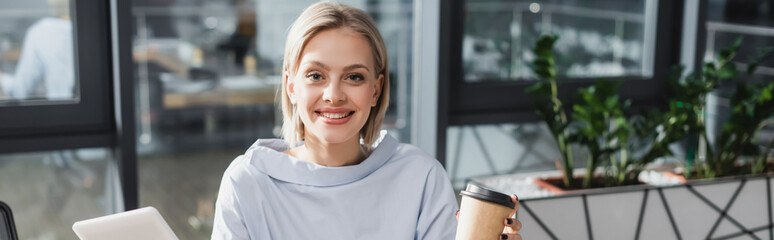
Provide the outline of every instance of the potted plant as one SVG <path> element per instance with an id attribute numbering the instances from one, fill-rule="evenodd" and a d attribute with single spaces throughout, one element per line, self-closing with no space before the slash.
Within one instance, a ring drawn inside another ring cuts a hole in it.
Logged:
<path id="1" fill-rule="evenodd" d="M 559 165 L 561 166 L 564 186 L 575 186 L 573 153 L 571 144 L 568 140 L 569 133 L 567 127 L 569 126 L 567 114 L 566 115 L 562 101 L 558 98 L 559 84 L 556 76 L 555 63 L 553 52 L 553 47 L 559 36 L 541 36 L 537 42 L 533 51 L 536 57 L 531 66 L 535 74 L 542 80 L 536 83 L 527 89 L 527 92 L 539 98 L 546 99 L 550 104 L 535 104 L 537 114 L 543 122 L 545 122 L 555 139 L 562 158 Z"/>
<path id="2" fill-rule="evenodd" d="M 703 151 L 686 160 L 684 173 L 694 179 L 684 184 L 668 186 L 639 185 L 587 191 L 570 191 L 562 195 L 521 199 L 520 221 L 537 225 L 520 231 L 525 238 L 546 239 L 561 239 L 581 237 L 619 239 L 661 239 L 665 238 L 690 239 L 726 239 L 745 236 L 754 239 L 770 238 L 774 233 L 771 174 L 743 175 L 738 174 L 764 173 L 773 169 L 769 153 L 774 145 L 774 139 L 768 139 L 763 149 L 754 144 L 758 129 L 773 121 L 767 120 L 774 112 L 774 83 L 767 84 L 740 82 L 730 100 L 731 112 L 721 131 L 712 142 L 706 133 L 706 96 L 724 82 L 740 76 L 731 60 L 735 57 L 741 41 L 720 52 L 716 62 L 705 64 L 700 71 L 682 79 L 682 68 L 677 68 L 666 78 L 673 90 L 679 91 L 669 102 L 668 108 L 663 111 L 653 109 L 638 117 L 625 117 L 628 103 L 619 99 L 617 92 L 619 84 L 599 80 L 592 86 L 579 90 L 579 101 L 573 105 L 571 114 L 566 114 L 557 93 L 559 87 L 551 53 L 556 36 L 542 37 L 536 45 L 535 52 L 537 57 L 531 66 L 542 81 L 532 86 L 528 91 L 545 104 L 538 104 L 537 112 L 554 136 L 562 156 L 561 163 L 562 183 L 566 186 L 591 184 L 578 183 L 573 175 L 572 146 L 588 149 L 589 162 L 583 179 L 593 179 L 596 167 L 601 165 L 605 186 L 616 186 L 629 180 L 656 158 L 672 155 L 668 145 L 681 140 L 688 140 Z M 750 75 L 765 57 L 768 50 L 753 59 L 746 72 Z M 691 166 L 696 173 L 690 174 Z"/>
<path id="3" fill-rule="evenodd" d="M 649 112 L 647 118 L 629 118 L 624 114 L 630 103 L 629 99 L 622 102 L 618 94 L 621 84 L 599 79 L 593 86 L 577 90 L 580 100 L 572 106 L 572 121 L 569 120 L 558 94 L 559 85 L 556 75 L 553 53 L 553 46 L 557 40 L 558 36 L 543 36 L 537 42 L 533 51 L 536 57 L 532 64 L 533 71 L 541 80 L 529 87 L 526 91 L 536 97 L 536 111 L 541 120 L 546 123 L 555 139 L 562 157 L 560 167 L 562 174 L 562 187 L 538 178 L 538 184 L 556 191 L 637 184 L 637 175 L 647 164 L 660 157 L 672 155 L 667 146 L 683 137 L 685 132 L 673 130 L 672 126 L 686 121 L 685 117 L 656 111 Z M 582 182 L 578 182 L 574 173 L 573 144 L 583 147 L 587 152 L 585 173 L 582 177 Z M 595 175 L 595 170 L 601 165 L 605 169 L 602 176 Z M 647 150 L 640 154 L 634 154 L 638 149 L 643 147 Z M 660 134 L 653 134 L 657 128 L 662 130 Z M 631 141 L 634 136 L 637 141 Z"/>
<path id="4" fill-rule="evenodd" d="M 719 51 L 716 62 L 706 62 L 701 71 L 689 75 L 681 81 L 682 69 L 677 67 L 667 80 L 673 91 L 678 93 L 670 101 L 670 107 L 669 114 L 689 119 L 679 123 L 675 129 L 685 129 L 689 131 L 689 135 L 698 137 L 689 140 L 693 141 L 688 152 L 696 152 L 686 156 L 684 176 L 689 179 L 708 179 L 731 176 L 741 174 L 756 174 L 763 173 L 769 163 L 767 158 L 770 148 L 762 152 L 754 142 L 756 132 L 772 121 L 767 121 L 774 113 L 774 102 L 771 95 L 774 83 L 765 84 L 746 81 L 739 81 L 736 85 L 735 93 L 731 96 L 730 103 L 731 112 L 727 119 L 718 119 L 722 127 L 719 135 L 715 136 L 708 135 L 707 116 L 707 98 L 710 93 L 718 89 L 722 85 L 728 85 L 740 75 L 735 65 L 731 61 L 735 58 L 743 38 L 738 38 L 731 46 Z M 762 61 L 766 58 L 773 48 L 763 48 L 757 56 L 753 58 L 746 71 L 747 75 L 753 74 Z"/>
<path id="5" fill-rule="evenodd" d="M 630 100 L 622 101 L 617 93 L 622 84 L 604 80 L 599 80 L 590 87 L 578 89 L 578 93 L 582 100 L 573 106 L 573 120 L 580 123 L 570 140 L 586 148 L 589 153 L 586 176 L 593 176 L 593 170 L 600 166 L 604 168 L 602 176 L 604 187 L 638 184 L 638 175 L 645 169 L 646 165 L 659 158 L 673 155 L 668 146 L 684 137 L 688 131 L 677 127 L 688 119 L 684 116 L 668 113 L 662 113 L 655 108 L 640 115 L 626 116 L 625 112 L 631 104 Z M 591 186 L 584 181 L 583 187 L 587 188 Z"/>

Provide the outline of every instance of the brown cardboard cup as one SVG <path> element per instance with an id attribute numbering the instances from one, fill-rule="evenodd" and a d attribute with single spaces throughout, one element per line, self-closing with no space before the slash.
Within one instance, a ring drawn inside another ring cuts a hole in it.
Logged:
<path id="1" fill-rule="evenodd" d="M 511 217 L 510 214 L 514 209 L 515 205 L 511 200 L 510 196 L 495 191 L 489 190 L 474 184 L 468 184 L 466 190 L 461 192 L 462 197 L 456 236 L 455 240 L 489 240 L 498 239 L 502 233 L 505 219 Z"/>

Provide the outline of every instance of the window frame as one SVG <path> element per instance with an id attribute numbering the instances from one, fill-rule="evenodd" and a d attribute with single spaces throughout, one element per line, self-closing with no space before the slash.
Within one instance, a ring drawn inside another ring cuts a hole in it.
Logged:
<path id="1" fill-rule="evenodd" d="M 29 105 L 22 103 L 0 107 L 0 141 L 7 141 L 15 139 L 27 139 L 48 136 L 57 136 L 74 134 L 84 136 L 93 136 L 104 139 L 114 128 L 111 115 L 112 109 L 111 89 L 110 60 L 109 22 L 106 15 L 108 3 L 103 1 L 70 1 L 73 26 L 74 60 L 76 85 L 80 94 L 74 101 L 54 101 L 43 104 Z M 35 147 L 31 146 L 24 150 L 47 150 L 58 147 L 39 146 Z M 87 144 L 64 144 L 79 147 L 97 147 L 92 140 Z M 13 151 L 19 150 L 6 145 L 0 145 L 0 152 Z M 109 143 L 96 145 L 107 146 Z"/>

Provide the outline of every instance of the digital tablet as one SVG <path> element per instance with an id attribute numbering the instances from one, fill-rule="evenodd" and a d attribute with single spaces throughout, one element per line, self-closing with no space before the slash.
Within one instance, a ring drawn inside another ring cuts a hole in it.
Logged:
<path id="1" fill-rule="evenodd" d="M 18 239 L 11 210 L 4 202 L 0 201 L 0 240 L 13 240 Z"/>
<path id="2" fill-rule="evenodd" d="M 77 236 L 82 240 L 101 240 L 105 239 L 120 240 L 140 239 L 153 240 L 179 240 L 166 222 L 156 209 L 152 207 L 146 207 L 138 209 L 77 222 L 72 227 Z"/>

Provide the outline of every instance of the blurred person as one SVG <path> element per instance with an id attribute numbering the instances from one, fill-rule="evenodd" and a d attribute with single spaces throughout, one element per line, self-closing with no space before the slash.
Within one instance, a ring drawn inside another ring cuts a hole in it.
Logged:
<path id="1" fill-rule="evenodd" d="M 361 10 L 337 3 L 321 2 L 308 7 L 294 22 L 287 35 L 279 100 L 283 114 L 282 139 L 260 139 L 242 155 L 237 157 L 225 171 L 216 202 L 212 239 L 454 239 L 457 225 L 455 217 L 458 207 L 450 181 L 444 169 L 436 159 L 413 146 L 400 143 L 380 128 L 389 102 L 389 70 L 385 44 L 372 19 Z M 503 233 L 499 239 L 520 239 L 521 222 L 512 218 L 503 219 Z M 514 195 L 511 200 L 518 203 Z"/>
<path id="2" fill-rule="evenodd" d="M 21 53 L 15 73 L 0 73 L 0 87 L 7 98 L 20 100 L 42 98 L 53 100 L 63 100 L 72 99 L 74 95 L 75 78 L 74 73 L 73 39 L 72 24 L 70 18 L 69 0 L 46 0 L 54 11 L 54 16 L 40 19 L 29 28 L 25 36 Z"/>
<path id="3" fill-rule="evenodd" d="M 233 34 L 219 44 L 218 43 L 218 48 L 225 51 L 229 51 L 233 53 L 233 58 L 234 64 L 241 67 L 244 66 L 244 59 L 249 53 L 255 49 L 255 41 L 254 41 L 257 31 L 255 9 L 249 6 L 255 4 L 250 1 L 242 0 L 238 0 L 234 2 L 234 4 L 237 11 L 237 25 Z"/>

